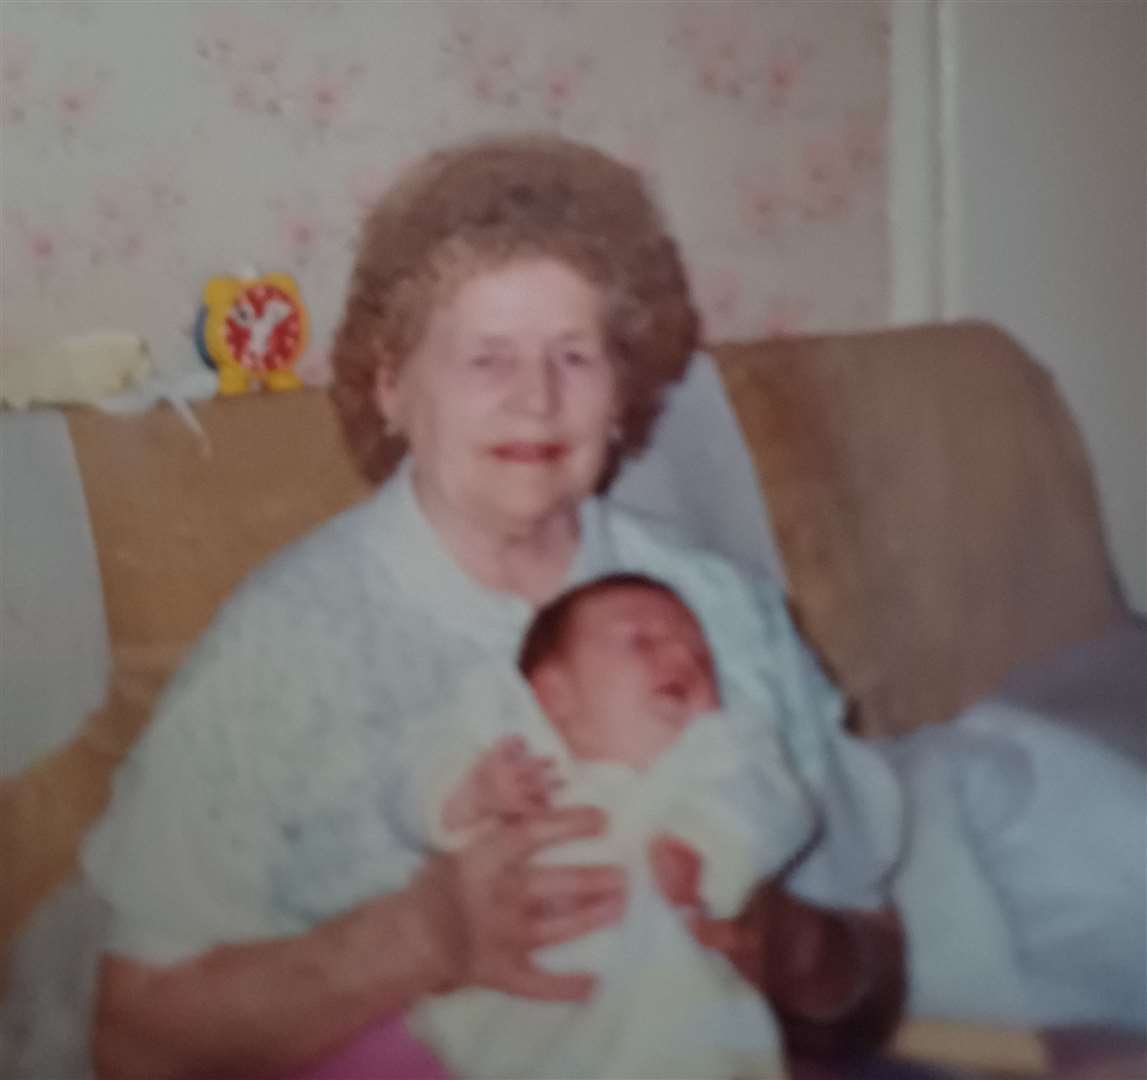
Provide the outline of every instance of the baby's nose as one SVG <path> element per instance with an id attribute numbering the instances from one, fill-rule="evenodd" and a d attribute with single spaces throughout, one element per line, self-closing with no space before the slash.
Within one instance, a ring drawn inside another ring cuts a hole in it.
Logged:
<path id="1" fill-rule="evenodd" d="M 673 680 L 680 683 L 689 697 L 695 699 L 698 703 L 713 707 L 717 706 L 710 667 L 691 644 L 686 642 L 675 642 L 666 650 L 665 659 L 667 670 Z"/>
<path id="2" fill-rule="evenodd" d="M 668 640 L 662 644 L 661 659 L 664 671 L 676 678 L 691 683 L 696 679 L 701 672 L 701 666 L 693 649 L 688 643 L 674 640 Z"/>

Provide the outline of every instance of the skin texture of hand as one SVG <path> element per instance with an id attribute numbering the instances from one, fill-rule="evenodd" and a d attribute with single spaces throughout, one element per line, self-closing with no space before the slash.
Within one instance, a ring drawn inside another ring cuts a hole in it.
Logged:
<path id="1" fill-rule="evenodd" d="M 775 881 L 761 884 L 736 919 L 727 920 L 697 919 L 693 929 L 700 943 L 723 952 L 747 981 L 760 988 L 778 1015 L 789 1053 L 819 1058 L 838 1058 L 871 1051 L 886 1041 L 902 1014 L 906 992 L 903 933 L 897 913 L 891 907 L 871 912 L 819 908 L 785 892 Z"/>
<path id="2" fill-rule="evenodd" d="M 581 1001 L 593 991 L 594 979 L 590 974 L 553 974 L 537 966 L 530 957 L 533 950 L 571 940 L 616 922 L 625 910 L 625 878 L 620 868 L 597 866 L 548 866 L 531 863 L 531 857 L 545 847 L 601 833 L 605 825 L 604 815 L 590 807 L 553 810 L 517 822 L 497 826 L 456 857 L 442 858 L 429 863 L 410 888 L 420 899 L 425 916 L 425 939 L 437 945 L 444 977 L 438 989 L 444 991 L 477 984 L 522 996 L 559 1001 Z"/>
<path id="3" fill-rule="evenodd" d="M 522 736 L 510 736 L 500 740 L 480 756 L 474 766 L 445 804 L 442 815 L 443 826 L 449 830 L 467 828 L 491 819 L 512 822 L 550 809 L 552 794 L 561 787 L 554 760 L 530 754 Z"/>
<path id="4" fill-rule="evenodd" d="M 590 808 L 551 811 L 512 825 L 495 824 L 461 852 L 432 858 L 406 890 L 373 900 L 295 937 L 221 946 L 173 966 L 152 966 L 111 955 L 102 961 L 93 1032 L 93 1055 L 100 1080 L 191 1080 L 282 1076 L 333 1052 L 375 1022 L 427 994 L 480 985 L 538 999 L 576 1001 L 592 993 L 594 982 L 589 974 L 552 974 L 533 964 L 531 951 L 594 931 L 619 919 L 625 907 L 625 880 L 619 867 L 535 866 L 531 857 L 549 846 L 598 834 L 605 828 L 604 814 Z"/>
<path id="5" fill-rule="evenodd" d="M 821 909 L 783 891 L 775 881 L 760 884 L 739 915 L 731 919 L 709 918 L 700 893 L 703 856 L 673 835 L 661 834 L 650 844 L 649 855 L 655 880 L 666 899 L 682 911 L 701 945 L 722 952 L 748 982 L 759 989 L 777 1013 L 790 1053 L 819 1058 L 833 1058 L 876 1048 L 888 1037 L 900 1016 L 905 993 L 903 939 L 895 911 L 865 912 Z"/>
<path id="6" fill-rule="evenodd" d="M 656 836 L 650 845 L 649 856 L 654 877 L 663 896 L 674 906 L 691 910 L 700 915 L 702 911 L 701 880 L 703 869 L 703 858 L 694 848 L 671 834 L 663 833 Z"/>

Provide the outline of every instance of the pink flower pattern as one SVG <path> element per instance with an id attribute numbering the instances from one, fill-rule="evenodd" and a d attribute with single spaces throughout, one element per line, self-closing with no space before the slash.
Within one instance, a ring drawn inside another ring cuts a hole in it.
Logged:
<path id="1" fill-rule="evenodd" d="M 793 296 L 782 293 L 770 297 L 765 306 L 765 315 L 760 327 L 759 336 L 764 338 L 787 337 L 794 336 L 808 329 L 813 302 L 811 298 Z"/>
<path id="2" fill-rule="evenodd" d="M 671 45 L 692 71 L 696 87 L 704 96 L 737 104 L 751 115 L 759 118 L 789 107 L 817 52 L 812 40 L 802 35 L 775 37 L 769 22 L 753 4 L 716 4 L 706 9 L 693 3 L 678 7 L 675 24 L 670 34 Z"/>
<path id="3" fill-rule="evenodd" d="M 62 260 L 69 248 L 67 233 L 61 223 L 44 218 L 31 218 L 20 210 L 5 213 L 3 220 L 3 231 L 8 240 L 0 251 L 6 263 L 9 259 L 22 267 L 30 282 L 42 298 L 51 294 L 62 271 Z"/>
<path id="4" fill-rule="evenodd" d="M 315 194 L 309 191 L 301 191 L 288 196 L 273 196 L 267 202 L 274 215 L 280 240 L 279 247 L 283 257 L 296 271 L 308 269 L 321 257 L 325 237 L 330 234 L 324 226 L 322 213 Z"/>
<path id="5" fill-rule="evenodd" d="M 504 112 L 518 111 L 541 122 L 542 126 L 560 126 L 584 97 L 595 68 L 595 57 L 590 46 L 572 46 L 556 33 L 540 50 L 532 48 L 520 31 L 520 9 L 512 5 L 459 5 L 451 10 L 451 25 L 441 47 L 445 62 L 444 74 L 452 81 L 461 81 L 468 89 L 474 101 L 483 106 L 500 107 Z M 568 19 L 575 11 L 561 0 L 545 5 L 553 19 Z"/>
<path id="6" fill-rule="evenodd" d="M 296 274 L 311 312 L 314 343 L 305 360 L 309 378 L 321 381 L 360 219 L 407 162 L 444 141 L 497 130 L 557 130 L 595 143 L 646 172 L 682 245 L 710 340 L 879 324 L 887 317 L 886 117 L 888 29 L 887 0 L 716 0 L 608 5 L 572 0 L 360 3 L 314 0 L 222 5 L 170 0 L 162 5 L 12 4 L 0 33 L 0 131 L 5 143 L 4 213 L 0 222 L 0 294 L 14 339 L 38 337 L 61 316 L 135 328 L 180 358 L 189 352 L 184 336 L 205 277 L 247 265 Z M 90 289 L 93 269 L 104 288 Z"/>

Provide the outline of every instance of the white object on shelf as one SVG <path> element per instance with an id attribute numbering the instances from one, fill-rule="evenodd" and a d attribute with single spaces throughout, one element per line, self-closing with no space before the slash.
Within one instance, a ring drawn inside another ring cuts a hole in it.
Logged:
<path id="1" fill-rule="evenodd" d="M 0 404 L 22 410 L 30 405 L 89 404 L 133 386 L 148 376 L 153 370 L 148 344 L 140 335 L 121 331 L 107 330 L 64 337 L 40 346 L 0 353 Z"/>

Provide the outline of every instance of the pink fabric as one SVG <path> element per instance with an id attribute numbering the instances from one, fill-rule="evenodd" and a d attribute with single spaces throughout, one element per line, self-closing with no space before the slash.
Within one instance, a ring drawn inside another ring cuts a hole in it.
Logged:
<path id="1" fill-rule="evenodd" d="M 396 1014 L 371 1027 L 365 1034 L 325 1061 L 283 1080 L 452 1080 L 437 1058 L 410 1032 L 401 1014 Z"/>

